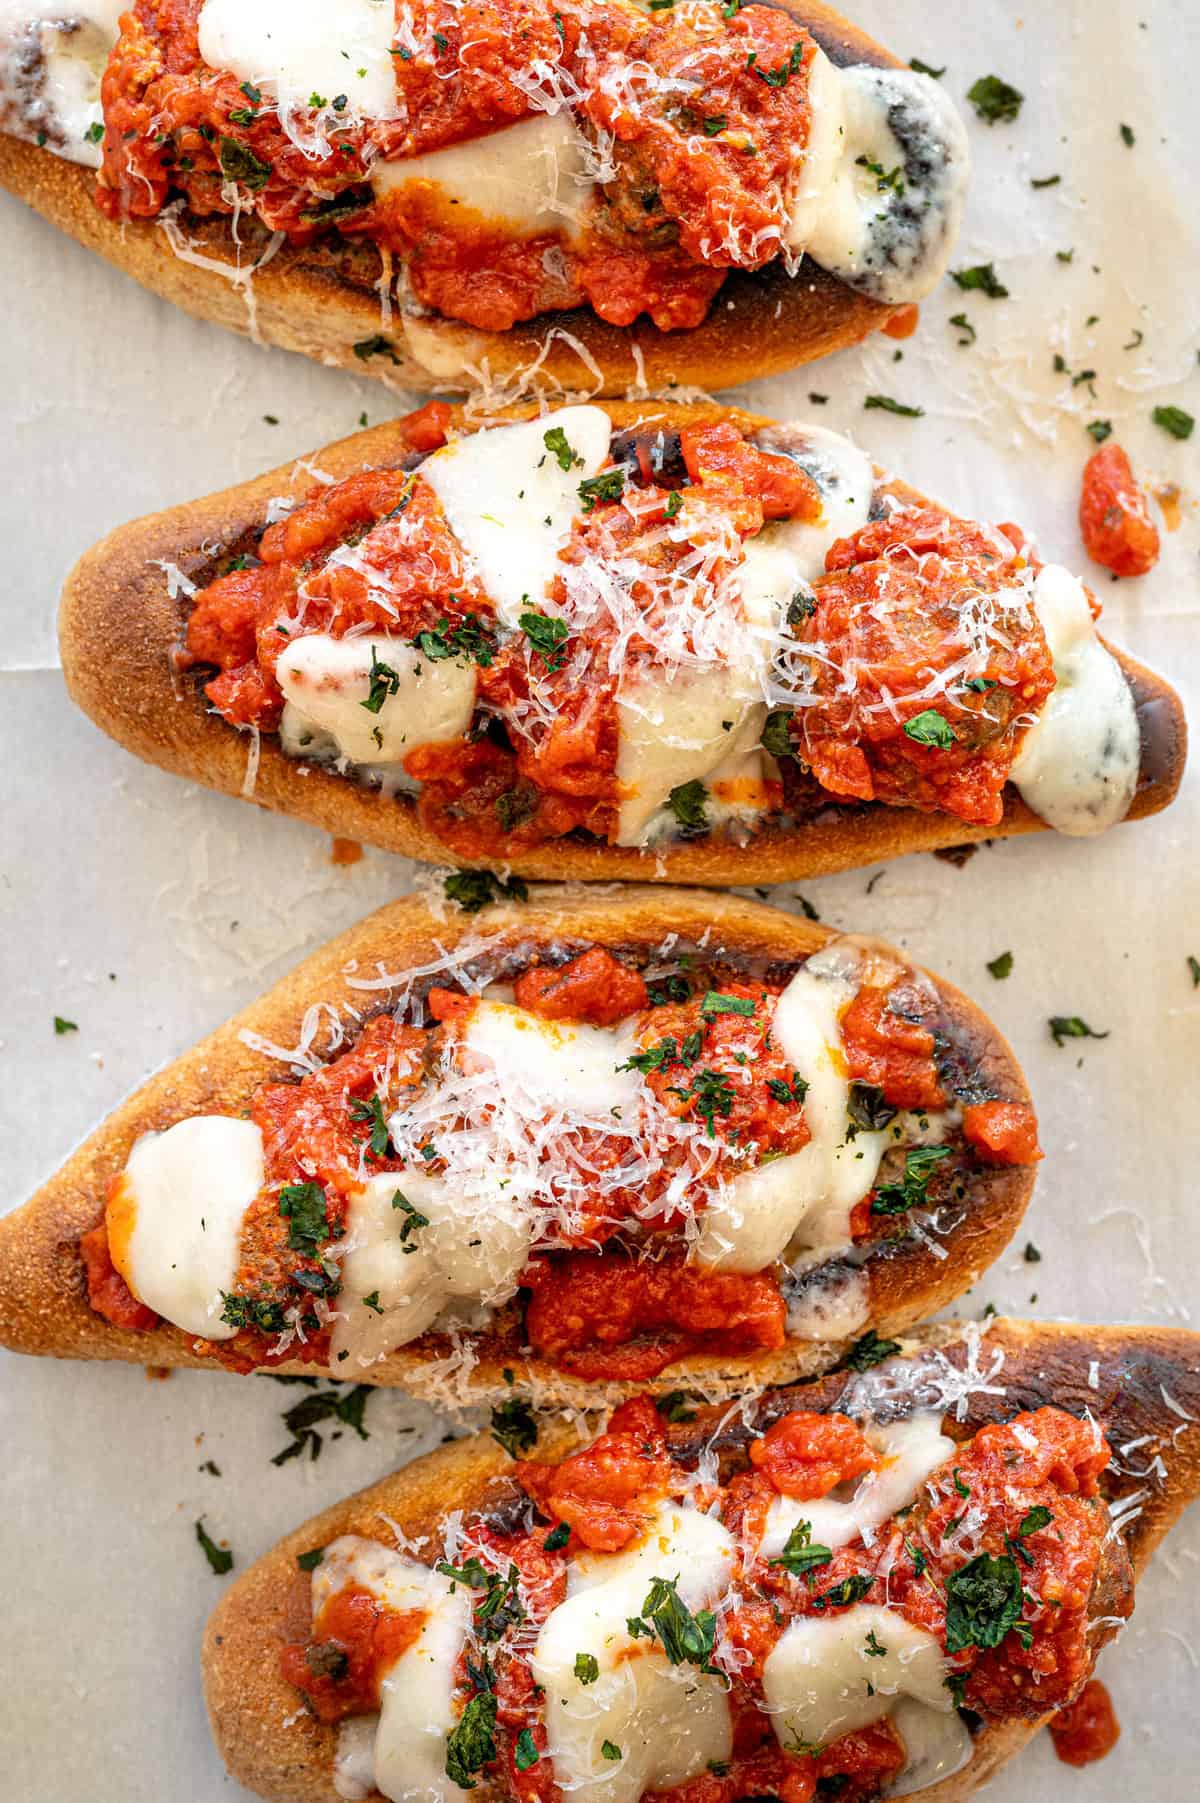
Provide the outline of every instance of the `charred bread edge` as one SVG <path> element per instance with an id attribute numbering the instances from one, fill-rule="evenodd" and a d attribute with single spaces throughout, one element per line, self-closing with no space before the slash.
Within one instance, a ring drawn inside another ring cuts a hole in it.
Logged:
<path id="1" fill-rule="evenodd" d="M 58 620 L 61 652 L 68 690 L 78 705 L 110 736 L 148 762 L 230 795 L 245 795 L 251 740 L 209 710 L 200 689 L 173 676 L 171 654 L 180 637 L 179 613 L 155 560 L 178 563 L 185 575 L 200 569 L 202 543 L 230 545 L 262 520 L 271 498 L 287 491 L 302 468 L 295 460 L 249 482 L 120 527 L 83 555 L 66 581 Z M 711 885 L 771 883 L 831 873 L 910 853 L 1048 829 L 1010 786 L 999 826 L 973 826 L 952 816 L 881 805 L 834 811 L 792 829 L 766 829 L 743 847 L 724 839 L 684 842 L 656 851 L 554 840 L 502 860 L 460 858 L 419 824 L 411 798 L 390 797 L 314 765 L 305 776 L 272 735 L 263 735 L 251 800 L 329 831 L 436 864 L 484 863 L 532 878 L 687 882 Z M 1110 645 L 1133 689 L 1143 735 L 1143 773 L 1128 818 L 1142 818 L 1167 806 L 1177 792 L 1186 757 L 1186 726 L 1180 698 L 1162 679 Z M 396 461 L 403 448 L 393 421 L 353 435 L 311 455 L 338 480 L 364 468 Z M 774 423 L 764 416 L 712 404 L 644 403 L 605 404 L 618 430 L 644 420 L 671 426 L 728 418 L 750 430 Z M 923 502 L 917 490 L 879 474 L 891 491 L 907 502 Z M 530 418 L 536 407 L 503 409 L 494 419 Z M 459 408 L 454 424 L 468 424 Z"/>
<path id="2" fill-rule="evenodd" d="M 513 1470 L 513 1461 L 488 1435 L 481 1435 L 441 1448 L 294 1529 L 231 1585 L 211 1618 L 204 1638 L 202 1664 L 209 1716 L 217 1746 L 235 1778 L 277 1803 L 336 1803 L 331 1781 L 334 1734 L 302 1711 L 283 1735 L 279 1725 L 297 1713 L 296 1698 L 279 1674 L 279 1648 L 309 1631 L 309 1578 L 296 1567 L 296 1555 L 347 1532 L 387 1533 L 393 1521 L 412 1537 L 429 1533 L 452 1508 L 479 1506 L 490 1486 Z M 963 1429 L 973 1432 L 987 1421 L 1050 1404 L 1080 1413 L 1089 1407 L 1116 1446 L 1150 1432 L 1166 1443 L 1167 1478 L 1124 1533 L 1135 1573 L 1141 1575 L 1155 1547 L 1200 1488 L 1200 1336 L 1183 1330 L 1149 1327 L 1055 1325 L 999 1319 L 990 1325 L 982 1342 L 981 1364 L 993 1346 L 1004 1348 L 1003 1398 L 977 1396 L 970 1401 Z M 975 1757 L 964 1771 L 918 1793 L 922 1803 L 963 1803 L 1039 1730 L 1046 1718 L 986 1725 L 975 1739 Z M 835 1408 L 850 1374 L 842 1371 L 781 1398 L 776 1414 L 799 1404 Z M 544 1423 L 536 1450 L 541 1459 L 559 1460 L 587 1436 L 581 1424 Z M 962 1325 L 954 1322 L 920 1329 L 905 1338 L 904 1353 L 964 1343 Z M 1106 1494 L 1128 1494 L 1140 1481 L 1129 1477 L 1106 1485 Z M 1164 1401 L 1163 1390 L 1193 1419 L 1187 1421 Z M 1094 1362 L 1096 1387 L 1087 1381 Z"/>
<path id="3" fill-rule="evenodd" d="M 699 328 L 662 333 L 644 318 L 627 330 L 606 324 L 589 307 L 540 316 L 504 332 L 485 332 L 435 315 L 421 322 L 435 340 L 428 364 L 406 350 L 403 328 L 388 330 L 377 286 L 383 261 L 374 253 L 372 276 L 360 283 L 348 280 L 333 257 L 286 245 L 253 279 L 253 319 L 244 296 L 226 277 L 179 259 L 155 221 L 109 222 L 93 201 L 94 172 L 0 133 L 0 184 L 61 229 L 147 288 L 197 317 L 412 393 L 462 390 L 480 382 L 517 383 L 522 392 L 584 390 L 620 395 L 632 387 L 696 386 L 711 390 L 782 372 L 858 342 L 885 323 L 895 310 L 854 291 L 810 262 L 792 279 L 776 263 L 759 275 L 733 272 Z M 806 27 L 836 65 L 901 66 L 879 44 L 819 0 L 774 0 Z M 383 331 L 393 351 L 361 359 L 353 349 Z M 225 230 L 198 238 L 203 255 L 220 255 L 229 238 Z"/>
<path id="4" fill-rule="evenodd" d="M 836 936 L 828 929 L 755 902 L 697 891 L 632 886 L 614 891 L 537 891 L 528 904 L 499 904 L 470 917 L 451 907 L 441 922 L 418 895 L 392 902 L 309 957 L 255 1003 L 148 1081 L 100 1126 L 26 1205 L 0 1221 L 0 1343 L 33 1354 L 131 1361 L 142 1365 L 214 1367 L 165 1327 L 142 1333 L 119 1329 L 92 1311 L 87 1301 L 77 1240 L 100 1221 L 107 1179 L 123 1168 L 134 1139 L 192 1113 L 238 1111 L 256 1085 L 286 1071 L 240 1041 L 244 1027 L 287 1047 L 297 1042 L 305 1010 L 317 999 L 364 1006 L 364 992 L 347 987 L 344 966 L 399 971 L 427 960 L 435 937 L 446 949 L 481 933 L 505 933 L 511 942 L 534 949 L 556 939 L 623 946 L 660 943 L 668 930 L 693 941 L 709 932 L 712 946 L 787 960 L 805 957 Z M 455 1384 L 438 1350 L 401 1349 L 371 1368 L 367 1380 L 443 1400 L 454 1394 L 477 1401 L 513 1394 L 505 1369 L 538 1401 L 595 1406 L 641 1389 L 697 1384 L 715 1395 L 828 1370 L 852 1342 L 844 1341 L 794 1342 L 776 1352 L 736 1358 L 711 1356 L 675 1362 L 654 1384 L 588 1383 L 562 1373 L 546 1360 L 499 1355 L 484 1358 Z M 892 1243 L 869 1260 L 873 1328 L 892 1335 L 942 1308 L 974 1282 L 1014 1234 L 1034 1187 L 1033 1167 L 984 1167 L 970 1176 L 967 1212 L 937 1257 L 916 1237 Z M 978 1052 L 980 1074 L 1007 1099 L 1027 1103 L 1029 1090 L 1009 1045 L 973 1002 L 950 984 L 934 978 L 948 1021 Z M 272 1369 L 311 1373 L 314 1368 L 289 1361 Z"/>

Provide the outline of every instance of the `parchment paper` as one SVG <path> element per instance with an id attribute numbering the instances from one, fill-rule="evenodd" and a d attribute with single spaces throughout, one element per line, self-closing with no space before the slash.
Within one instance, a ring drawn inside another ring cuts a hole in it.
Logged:
<path id="1" fill-rule="evenodd" d="M 232 482 L 403 407 L 379 388 L 186 321 L 1 196 L 0 389 L 5 417 L 0 715 L 4 730 L 0 1065 L 6 1202 L 17 1204 L 141 1078 L 260 991 L 304 952 L 409 884 L 410 866 L 376 853 L 336 870 L 321 836 L 144 768 L 99 735 L 67 702 L 56 666 L 53 610 L 72 558 L 116 522 Z M 1182 487 L 1182 519 L 1151 578 L 1118 586 L 1091 569 L 1114 636 L 1171 677 L 1198 714 L 1196 445 L 1176 444 L 1149 420 L 1156 403 L 1200 411 L 1195 180 L 1200 27 L 1184 0 L 1030 6 L 939 0 L 912 7 L 857 0 L 855 14 L 898 52 L 940 66 L 958 103 L 976 77 L 995 72 L 1027 96 L 1017 122 L 990 128 L 971 115 L 974 191 L 956 268 L 991 260 L 1012 297 L 996 302 L 943 285 L 907 345 L 876 344 L 744 392 L 754 406 L 843 428 L 917 483 L 965 511 L 1024 521 L 1050 555 L 1085 568 L 1074 521 L 1088 420 L 1109 417 L 1144 479 Z M 287 1439 L 278 1416 L 300 1394 L 268 1380 L 182 1372 L 161 1383 L 134 1369 L 5 1359 L 0 1383 L 1 1795 L 23 1803 L 229 1803 L 242 1793 L 222 1772 L 204 1723 L 197 1673 L 198 1635 L 221 1589 L 196 1546 L 197 1517 L 246 1565 L 304 1516 L 439 1441 L 448 1423 L 383 1391 L 367 1408 L 368 1441 L 328 1438 L 318 1463 L 269 1464 Z M 1200 1312 L 1191 1197 L 1200 1151 L 1200 997 L 1185 960 L 1200 953 L 1196 858 L 1200 786 L 1192 776 L 1169 814 L 1088 844 L 1041 838 L 984 849 L 961 870 L 927 856 L 801 887 L 826 921 L 888 936 L 977 995 L 1012 1039 L 1038 1095 L 1047 1155 L 1026 1231 L 962 1307 L 1061 1317 L 1187 1322 Z M 993 1803 L 1052 1796 L 1182 1803 L 1195 1797 L 1199 1512 L 1177 1532 L 1141 1588 L 1134 1624 L 1102 1660 L 1125 1730 L 1107 1763 L 1076 1775 L 1039 1744 L 991 1787 Z M 1046 1018 L 1076 1012 L 1110 1037 L 1053 1046 Z M 919 421 L 862 410 L 869 392 L 924 407 Z M 1011 948 L 1013 975 L 998 983 L 984 966 Z M 962 311 L 978 331 L 969 349 L 947 319 Z M 80 1028 L 55 1038 L 54 1013 Z"/>

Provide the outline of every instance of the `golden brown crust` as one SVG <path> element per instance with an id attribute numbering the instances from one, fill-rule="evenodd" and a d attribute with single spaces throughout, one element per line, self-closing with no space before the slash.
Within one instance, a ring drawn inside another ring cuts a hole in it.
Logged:
<path id="1" fill-rule="evenodd" d="M 180 636 L 180 615 L 158 560 L 194 574 L 210 561 L 199 549 L 204 544 L 232 545 L 262 521 L 273 496 L 305 494 L 317 486 L 294 462 L 247 483 L 118 528 L 85 554 L 68 577 L 61 602 L 59 632 L 64 673 L 73 700 L 110 736 L 147 761 L 230 795 L 246 794 L 250 740 L 211 712 L 198 688 L 173 679 L 170 655 Z M 725 839 L 700 839 L 648 851 L 565 839 L 517 849 L 505 860 L 474 859 L 535 879 L 663 881 L 719 885 L 766 884 L 831 873 L 910 853 L 1048 829 L 1010 786 L 999 826 L 972 826 L 950 815 L 879 805 L 830 811 L 791 829 L 764 829 L 744 847 Z M 467 863 L 420 824 L 411 797 L 387 797 L 332 771 L 309 766 L 306 775 L 271 734 L 262 740 L 252 795 L 255 804 L 403 855 L 445 865 Z M 1186 727 L 1181 702 L 1169 684 L 1111 646 L 1133 687 L 1143 727 L 1143 776 L 1128 818 L 1140 818 L 1165 808 L 1177 792 L 1186 757 Z M 312 454 L 323 471 L 339 480 L 365 467 L 396 462 L 406 450 L 396 423 L 389 421 Z M 757 429 L 770 420 L 720 404 L 608 403 L 606 409 L 619 429 L 647 420 L 668 426 L 720 417 Z M 907 501 L 924 500 L 916 491 L 893 480 L 890 488 Z M 535 409 L 507 408 L 497 418 L 526 418 Z"/>
<path id="2" fill-rule="evenodd" d="M 306 1635 L 309 1624 L 309 1579 L 296 1568 L 296 1555 L 348 1532 L 394 1542 L 393 1523 L 412 1538 L 432 1532 L 450 1509 L 477 1507 L 503 1487 L 513 1462 L 484 1435 L 440 1450 L 326 1511 L 289 1534 L 230 1587 L 207 1625 L 202 1660 L 210 1720 L 221 1755 L 236 1779 L 276 1803 L 336 1803 L 331 1778 L 335 1734 L 296 1708 L 296 1697 L 278 1672 L 281 1645 Z M 1147 1459 L 1161 1448 L 1168 1472 L 1124 1534 L 1135 1572 L 1140 1574 L 1157 1544 L 1200 1487 L 1200 1335 L 1161 1328 L 1066 1326 L 1003 1320 L 993 1323 L 983 1343 L 985 1369 L 993 1348 L 1003 1351 L 1002 1396 L 974 1396 L 960 1432 L 972 1432 L 987 1422 L 1050 1403 L 1080 1413 L 1088 1407 L 1116 1446 L 1148 1434 Z M 962 1773 L 920 1792 L 921 1803 L 963 1803 L 1043 1725 L 1036 1719 L 986 1727 L 977 1738 L 974 1759 Z M 914 1332 L 905 1343 L 906 1355 L 933 1346 L 962 1362 L 962 1324 L 951 1323 Z M 582 1438 L 581 1429 L 554 1423 L 542 1427 L 538 1458 L 557 1460 Z M 834 1408 L 848 1380 L 843 1371 L 804 1389 L 805 1407 Z M 1139 1479 L 1106 1475 L 1103 1491 L 1110 1504 L 1138 1488 Z M 776 1413 L 795 1405 L 795 1391 L 776 1401 Z M 1193 1419 L 1186 1421 L 1164 1401 L 1162 1391 Z"/>
<path id="3" fill-rule="evenodd" d="M 860 341 L 885 323 L 895 309 L 866 298 L 808 262 L 793 280 L 777 264 L 758 275 L 732 273 L 701 327 L 664 334 L 643 318 L 628 330 L 607 325 L 588 308 L 541 316 L 503 333 L 485 332 L 439 317 L 409 322 L 382 312 L 379 289 L 383 265 L 374 247 L 341 241 L 333 250 L 282 248 L 254 278 L 253 303 L 222 274 L 181 260 L 156 221 L 109 222 L 93 204 L 94 173 L 0 133 L 0 183 L 57 226 L 144 286 L 199 318 L 410 392 L 455 392 L 490 382 L 514 384 L 520 393 L 575 391 L 620 395 L 632 388 L 700 387 L 712 391 L 793 368 Z M 896 64 L 896 58 L 820 0 L 785 0 L 786 9 L 808 28 L 834 63 Z M 229 224 L 187 220 L 187 233 L 203 256 L 229 260 Z M 353 348 L 383 333 L 391 352 L 360 359 Z M 267 243 L 242 221 L 242 238 L 261 247 L 244 255 L 249 264 Z"/>
<path id="4" fill-rule="evenodd" d="M 29 1203 L 0 1222 L 0 1343 L 31 1354 L 123 1360 L 149 1365 L 212 1365 L 182 1333 L 165 1327 L 144 1334 L 119 1329 L 91 1310 L 86 1299 L 77 1240 L 101 1220 L 108 1181 L 123 1168 L 134 1139 L 189 1114 L 241 1111 L 255 1087 L 288 1069 L 247 1046 L 238 1035 L 247 1029 L 284 1048 L 297 1044 L 305 1011 L 316 1001 L 364 1008 L 364 992 L 348 983 L 345 966 L 399 973 L 430 958 L 434 938 L 447 950 L 468 936 L 493 933 L 530 950 L 554 942 L 658 946 L 668 932 L 753 956 L 785 960 L 801 959 L 835 936 L 827 929 L 755 902 L 698 891 L 630 887 L 612 891 L 537 890 L 527 905 L 503 904 L 470 917 L 451 907 L 441 922 L 418 896 L 391 903 L 306 960 L 256 1003 L 149 1081 L 104 1122 Z M 949 1303 L 986 1269 L 1014 1233 L 1033 1190 L 1032 1167 L 987 1167 L 971 1175 L 961 1225 L 947 1233 L 939 1259 L 915 1236 L 890 1244 L 868 1260 L 872 1327 L 882 1335 L 898 1333 Z M 592 1406 L 639 1388 L 670 1388 L 685 1380 L 718 1394 L 828 1370 L 850 1342 L 791 1341 L 781 1352 L 737 1358 L 711 1356 L 678 1361 L 651 1386 L 587 1383 L 563 1374 L 546 1360 L 505 1355 L 482 1358 L 462 1381 L 473 1399 L 511 1395 L 505 1368 L 538 1399 Z M 970 1045 L 982 1079 L 1007 1100 L 1029 1101 L 1025 1080 L 1008 1045 L 973 1003 L 950 984 L 934 978 L 951 1031 Z M 438 1351 L 419 1344 L 392 1354 L 362 1375 L 369 1381 L 439 1397 L 447 1391 Z M 380 1008 L 388 1003 L 389 991 L 377 991 L 366 998 Z"/>

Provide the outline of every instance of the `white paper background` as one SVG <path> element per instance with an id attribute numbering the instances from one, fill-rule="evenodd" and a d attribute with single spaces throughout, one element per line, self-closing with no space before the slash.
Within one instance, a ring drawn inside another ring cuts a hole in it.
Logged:
<path id="1" fill-rule="evenodd" d="M 56 593 L 73 558 L 113 523 L 235 481 L 402 407 L 381 389 L 189 323 L 0 196 L 4 283 L 0 378 L 7 428 L 0 514 L 4 567 L 0 694 L 4 738 L 0 1068 L 7 1202 L 18 1203 L 132 1086 L 266 986 L 305 951 L 408 885 L 409 866 L 377 853 L 338 871 L 317 834 L 145 769 L 101 737 L 66 701 L 54 651 Z M 1195 186 L 1200 29 L 1188 0 L 1030 5 L 936 0 L 912 7 L 858 0 L 856 15 L 901 54 L 942 65 L 957 100 L 979 74 L 999 73 L 1028 96 L 1015 126 L 970 125 L 977 171 L 957 267 L 991 259 L 1013 298 L 1001 304 L 945 286 L 897 362 L 886 340 L 745 393 L 763 411 L 804 416 L 810 390 L 830 395 L 818 419 L 854 432 L 885 461 L 964 511 L 1023 520 L 1049 553 L 1084 567 L 1074 522 L 1087 419 L 1108 416 L 1143 476 L 1185 489 L 1184 520 L 1150 579 L 1118 587 L 1093 570 L 1113 635 L 1174 680 L 1198 717 L 1196 452 L 1152 427 L 1150 408 L 1171 401 L 1200 414 Z M 192 1537 L 197 1515 L 247 1563 L 305 1515 L 437 1441 L 446 1423 L 386 1392 L 369 1406 L 370 1441 L 329 1443 L 318 1465 L 270 1467 L 284 1439 L 278 1413 L 299 1395 L 270 1381 L 185 1372 L 155 1383 L 136 1369 L 5 1360 L 0 1398 L 0 1568 L 4 1573 L 0 1795 L 49 1803 L 215 1803 L 243 1795 L 222 1773 L 204 1724 L 195 1659 L 202 1622 L 220 1591 Z M 1191 776 L 1171 813 L 1088 845 L 1039 838 L 984 850 L 962 871 L 925 857 L 870 871 L 802 886 L 828 921 L 889 936 L 978 995 L 1013 1040 L 1039 1098 L 1047 1156 L 1029 1221 L 1042 1263 L 1007 1255 L 966 1302 L 1052 1316 L 1182 1322 L 1200 1315 L 1189 1189 L 1200 1161 L 1200 1002 L 1185 961 L 1200 952 L 1195 846 L 1200 838 L 1200 784 Z M 1126 1732 L 1106 1764 L 1077 1776 L 1039 1745 L 991 1788 L 994 1803 L 1054 1795 L 1183 1803 L 1196 1796 L 1195 1629 L 1200 1513 L 1176 1534 L 1141 1588 L 1136 1622 L 1103 1662 Z M 1112 1037 L 1054 1049 L 1045 1019 L 1077 1012 Z M 919 422 L 861 412 L 868 391 L 925 406 Z M 1072 369 L 1096 368 L 1096 401 L 1051 370 L 1056 349 Z M 947 316 L 966 310 L 979 344 L 961 350 Z M 984 962 L 1013 949 L 1012 978 L 994 983 Z M 55 1039 L 53 1013 L 78 1021 L 80 1033 Z M 1059 186 L 1034 192 L 1029 179 L 1056 173 Z"/>

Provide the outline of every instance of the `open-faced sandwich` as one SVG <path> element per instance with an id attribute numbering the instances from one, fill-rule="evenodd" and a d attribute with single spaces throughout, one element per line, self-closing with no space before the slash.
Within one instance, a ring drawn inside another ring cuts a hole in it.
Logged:
<path id="1" fill-rule="evenodd" d="M 518 1463 L 484 1435 L 428 1456 L 295 1530 L 233 1585 L 210 1622 L 203 1657 L 213 1733 L 234 1777 L 276 1803 L 333 1803 L 336 1798 L 458 1803 L 465 1793 L 526 1803 L 731 1803 L 750 1797 L 802 1803 L 916 1795 L 931 1803 L 962 1803 L 1055 1712 L 1070 1708 L 1089 1682 L 1097 1654 L 1132 1611 L 1134 1575 L 1200 1485 L 1200 1337 L 1182 1331 L 996 1322 L 982 1340 L 977 1326 L 925 1329 L 815 1383 L 756 1391 L 726 1408 L 640 1397 L 623 1404 L 596 1439 L 581 1425 L 547 1427 Z M 1114 1732 L 1082 1741 L 1076 1724 L 1068 1751 L 1075 1760 L 1104 1751 Z M 1104 1727 L 1092 1684 L 1083 1710 Z M 1142 1775 L 1153 1791 L 1154 1751 L 1146 1748 Z"/>
<path id="2" fill-rule="evenodd" d="M 919 302 L 943 273 L 957 229 L 968 167 L 964 127 L 942 86 L 896 61 L 819 0 L 768 5 L 691 0 L 411 0 L 136 0 L 123 10 L 118 0 L 4 0 L 0 27 L 0 181 L 90 248 L 194 314 L 412 389 L 470 388 L 486 381 L 621 393 L 633 382 L 721 387 L 807 361 L 882 329 L 906 336 Z"/>
<path id="3" fill-rule="evenodd" d="M 0 1341 L 29 1353 L 329 1374 L 431 1394 L 510 1395 L 515 1380 L 539 1396 L 588 1403 L 650 1383 L 704 1382 L 713 1392 L 825 1370 L 865 1333 L 895 1333 L 953 1300 L 1000 1252 L 1022 1217 L 1040 1154 L 1029 1094 L 1006 1042 L 965 996 L 878 943 L 846 937 L 769 907 L 699 891 L 633 888 L 434 911 L 418 897 L 391 904 L 304 963 L 264 999 L 158 1075 L 109 1119 L 32 1201 L 0 1223 Z M 446 888 L 472 904 L 477 880 L 458 873 Z"/>
<path id="4" fill-rule="evenodd" d="M 902 853 L 1046 827 L 1079 835 L 1158 810 L 1174 796 L 1185 756 L 1182 707 L 1166 684 L 1099 639 L 1092 595 L 1066 568 L 1042 562 L 1020 528 L 966 521 L 879 471 L 850 441 L 817 426 L 781 424 L 714 405 L 580 405 L 476 428 L 439 402 L 258 480 L 120 529 L 86 555 L 68 581 L 59 625 L 69 691 L 102 728 L 143 757 L 199 781 L 395 852 L 543 877 L 641 878 L 749 885 L 843 868 Z"/>

